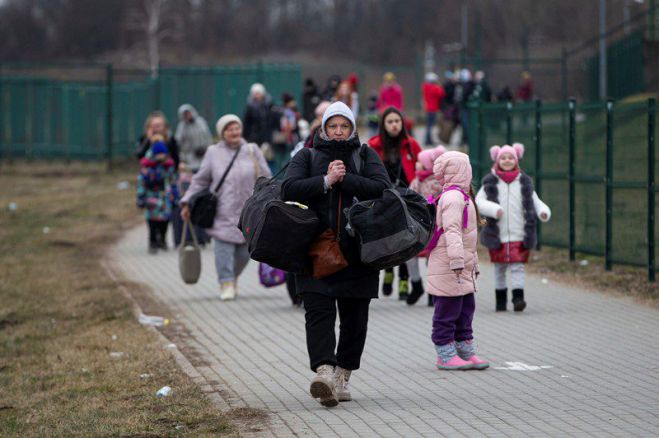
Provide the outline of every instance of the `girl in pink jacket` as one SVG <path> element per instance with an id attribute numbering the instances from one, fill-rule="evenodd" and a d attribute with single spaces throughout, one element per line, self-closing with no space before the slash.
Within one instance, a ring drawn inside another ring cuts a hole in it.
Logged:
<path id="1" fill-rule="evenodd" d="M 437 368 L 447 370 L 486 369 L 490 364 L 476 355 L 473 340 L 472 323 L 475 307 L 476 280 L 479 272 L 477 250 L 477 226 L 480 219 L 476 209 L 471 188 L 472 172 L 468 156 L 462 152 L 452 151 L 443 154 L 435 161 L 433 171 L 442 188 L 442 193 L 437 206 L 437 227 L 441 234 L 436 247 L 432 251 L 429 258 L 428 273 L 428 293 L 434 296 L 434 307 L 432 338 L 438 355 Z"/>

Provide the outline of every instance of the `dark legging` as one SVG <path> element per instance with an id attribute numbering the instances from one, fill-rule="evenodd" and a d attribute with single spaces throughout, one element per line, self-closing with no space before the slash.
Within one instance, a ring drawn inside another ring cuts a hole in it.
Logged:
<path id="1" fill-rule="evenodd" d="M 158 246 L 165 245 L 166 240 L 165 239 L 169 223 L 168 221 L 148 220 L 149 232 L 149 242 L 151 246 Z"/>

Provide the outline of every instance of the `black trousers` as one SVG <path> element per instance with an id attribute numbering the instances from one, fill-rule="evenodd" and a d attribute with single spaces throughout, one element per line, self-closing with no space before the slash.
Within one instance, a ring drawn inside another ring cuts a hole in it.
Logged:
<path id="1" fill-rule="evenodd" d="M 165 239 L 169 223 L 168 221 L 164 221 L 148 220 L 149 234 L 149 242 L 151 246 L 156 246 L 165 244 L 166 240 Z"/>
<path id="2" fill-rule="evenodd" d="M 306 326 L 306 338 L 311 370 L 315 371 L 318 366 L 328 364 L 350 370 L 355 370 L 359 368 L 367 334 L 368 312 L 371 298 L 335 298 L 315 293 L 304 293 L 302 297 L 304 302 Z M 337 307 L 340 321 L 338 348 L 336 342 L 335 329 Z"/>

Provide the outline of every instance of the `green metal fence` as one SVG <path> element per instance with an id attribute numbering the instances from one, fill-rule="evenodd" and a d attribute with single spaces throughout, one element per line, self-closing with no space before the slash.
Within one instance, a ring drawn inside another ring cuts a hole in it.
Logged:
<path id="1" fill-rule="evenodd" d="M 617 99 L 645 91 L 646 87 L 644 73 L 644 31 L 641 29 L 607 46 L 607 96 Z M 591 101 L 598 101 L 599 91 L 599 66 L 600 58 L 598 54 L 587 59 L 588 96 Z"/>
<path id="2" fill-rule="evenodd" d="M 56 73 L 46 72 L 45 67 L 31 66 L 28 73 L 23 66 L 21 70 L 11 71 L 9 66 L 3 64 L 0 79 L 0 159 L 31 158 L 85 160 L 111 159 L 129 156 L 133 151 L 136 140 L 142 132 L 144 121 L 149 112 L 159 108 L 165 113 L 174 129 L 177 121 L 177 108 L 185 102 L 195 106 L 211 125 L 222 115 L 231 112 L 242 116 L 250 86 L 255 82 L 262 82 L 277 102 L 285 90 L 299 99 L 302 81 L 300 65 L 256 63 L 248 65 L 178 68 L 162 68 L 157 79 L 150 78 L 146 71 L 114 69 L 110 66 L 87 65 L 69 69 L 72 76 L 85 68 L 85 79 L 65 79 L 69 70 L 59 68 Z"/>
<path id="3" fill-rule="evenodd" d="M 647 266 L 649 279 L 654 282 L 656 269 L 655 252 L 655 208 L 657 192 L 655 181 L 656 155 L 655 151 L 656 115 L 656 100 L 652 98 L 641 102 L 619 102 L 609 101 L 578 105 L 575 101 L 552 104 L 544 104 L 539 101 L 529 104 L 473 104 L 470 110 L 470 154 L 474 171 L 474 178 L 477 183 L 492 168 L 488 150 L 491 145 L 518 142 L 525 143 L 526 152 L 522 162 L 524 170 L 534 178 L 537 192 L 554 212 L 551 222 L 542 225 L 539 232 L 539 243 L 567 248 L 572 261 L 578 253 L 604 256 L 607 271 L 614 264 Z"/>

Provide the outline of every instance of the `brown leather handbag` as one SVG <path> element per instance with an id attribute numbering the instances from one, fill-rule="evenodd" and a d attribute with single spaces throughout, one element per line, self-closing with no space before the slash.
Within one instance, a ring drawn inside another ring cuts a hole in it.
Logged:
<path id="1" fill-rule="evenodd" d="M 337 221 L 337 227 L 336 231 L 329 228 L 322 233 L 313 241 L 309 250 L 309 255 L 312 259 L 313 271 L 312 277 L 315 279 L 321 279 L 331 275 L 347 267 L 348 263 L 341 251 L 340 244 L 340 234 L 341 210 L 342 198 L 340 192 L 339 197 Z"/>

